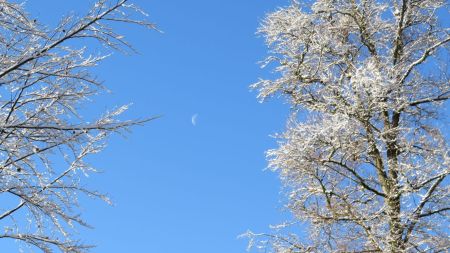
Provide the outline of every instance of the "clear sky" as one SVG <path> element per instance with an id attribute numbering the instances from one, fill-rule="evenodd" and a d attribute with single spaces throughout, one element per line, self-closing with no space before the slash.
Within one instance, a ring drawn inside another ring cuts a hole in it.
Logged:
<path id="1" fill-rule="evenodd" d="M 287 4 L 288 0 L 182 0 L 133 0 L 137 4 L 150 13 L 149 19 L 157 24 L 164 34 L 132 26 L 118 27 L 141 54 L 125 56 L 116 53 L 96 69 L 96 73 L 113 93 L 98 98 L 87 110 L 101 111 L 107 108 L 132 102 L 132 106 L 125 118 L 139 118 L 162 114 L 162 118 L 136 128 L 125 138 L 113 137 L 108 148 L 91 161 L 105 172 L 88 178 L 85 183 L 101 191 L 109 193 L 115 204 L 113 208 L 97 201 L 82 201 L 83 215 L 96 229 L 81 232 L 82 241 L 99 245 L 93 252 L 218 253 L 245 252 L 247 240 L 236 238 L 248 229 L 267 233 L 269 224 L 275 224 L 283 220 L 281 186 L 276 174 L 266 170 L 265 150 L 276 147 L 275 140 L 269 136 L 283 130 L 289 108 L 279 100 L 261 104 L 256 100 L 256 91 L 250 91 L 249 86 L 259 78 L 271 74 L 260 69 L 257 62 L 265 57 L 267 51 L 262 39 L 254 35 L 259 23 L 265 14 Z M 91 1 L 29 0 L 26 5 L 28 10 L 42 22 L 52 23 L 71 10 L 81 14 L 90 6 Z M 0 242 L 1 252 L 17 252 L 9 243 Z M 191 121 L 192 115 L 198 115 L 195 127 Z"/>

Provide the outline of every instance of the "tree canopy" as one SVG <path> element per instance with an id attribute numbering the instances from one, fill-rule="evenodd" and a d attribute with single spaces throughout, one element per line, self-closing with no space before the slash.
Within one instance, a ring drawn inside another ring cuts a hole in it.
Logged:
<path id="1" fill-rule="evenodd" d="M 292 108 L 292 115 L 287 124 L 287 130 L 279 136 L 279 147 L 268 151 L 269 167 L 279 172 L 289 199 L 287 206 L 297 220 L 309 226 L 309 241 L 294 234 L 277 233 L 268 235 L 261 241 L 263 249 L 276 252 L 447 252 L 450 246 L 448 233 L 450 202 L 448 178 L 450 162 L 448 140 L 448 123 L 440 107 L 450 98 L 449 68 L 448 63 L 450 38 L 448 24 L 448 1 L 429 0 L 318 0 L 293 3 L 266 16 L 259 30 L 270 49 L 270 54 L 263 65 L 274 66 L 275 78 L 258 82 L 252 86 L 259 91 L 259 98 L 265 100 L 276 95 L 287 98 Z M 307 120 L 299 121 L 298 114 L 307 115 Z"/>
<path id="2" fill-rule="evenodd" d="M 80 243 L 74 235 L 74 227 L 89 225 L 81 218 L 78 207 L 78 196 L 82 194 L 109 201 L 107 197 L 96 191 L 88 188 L 82 183 L 84 175 L 97 171 L 84 159 L 92 154 L 98 153 L 106 144 L 106 138 L 112 133 L 122 132 L 131 126 L 145 122 L 146 119 L 134 121 L 120 121 L 116 117 L 128 108 L 124 106 L 111 110 L 90 124 L 83 116 L 83 105 L 104 88 L 99 81 L 91 74 L 91 69 L 105 59 L 104 55 L 92 55 L 87 43 L 88 39 L 104 46 L 106 51 L 125 50 L 132 49 L 130 44 L 109 25 L 113 23 L 137 24 L 153 29 L 154 25 L 144 20 L 146 14 L 127 0 L 114 1 L 98 0 L 86 15 L 81 17 L 69 16 L 62 19 L 56 27 L 51 28 L 30 16 L 25 10 L 24 4 L 11 1 L 0 1 L 0 193 L 3 201 L 0 210 L 0 219 L 2 226 L 0 239 L 13 239 L 33 248 L 37 248 L 45 252 L 53 252 L 57 249 L 62 252 L 87 252 L 91 246 Z"/>

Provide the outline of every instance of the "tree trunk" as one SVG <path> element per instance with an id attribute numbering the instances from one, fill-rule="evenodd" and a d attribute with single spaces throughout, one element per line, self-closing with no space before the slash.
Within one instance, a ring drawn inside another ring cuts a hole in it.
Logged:
<path id="1" fill-rule="evenodd" d="M 400 214 L 400 197 L 393 198 L 387 199 L 388 203 L 389 228 L 389 239 L 388 237 L 389 245 L 389 253 L 397 253 L 402 252 L 403 248 L 402 233 L 402 228 Z"/>
<path id="2" fill-rule="evenodd" d="M 386 119 L 386 131 L 389 133 L 386 135 L 387 143 L 387 153 L 389 173 L 389 193 L 387 201 L 389 220 L 389 245 L 391 253 L 398 253 L 404 250 L 402 237 L 403 231 L 401 221 L 401 196 L 398 184 L 398 155 L 399 153 L 397 145 L 397 133 L 396 129 L 399 123 L 400 117 L 399 113 L 394 112 L 392 118 L 392 122 L 389 122 L 389 118 L 388 113 Z"/>

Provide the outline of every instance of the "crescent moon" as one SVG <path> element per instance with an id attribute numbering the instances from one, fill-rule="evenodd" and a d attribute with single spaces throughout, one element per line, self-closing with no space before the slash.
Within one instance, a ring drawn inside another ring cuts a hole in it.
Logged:
<path id="1" fill-rule="evenodd" d="M 197 120 L 198 114 L 194 114 L 191 119 L 191 122 L 193 126 L 196 126 L 197 122 Z"/>

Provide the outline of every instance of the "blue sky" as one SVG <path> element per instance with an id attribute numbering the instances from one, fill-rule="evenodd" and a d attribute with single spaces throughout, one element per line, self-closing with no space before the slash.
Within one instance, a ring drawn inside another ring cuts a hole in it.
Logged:
<path id="1" fill-rule="evenodd" d="M 279 100 L 261 104 L 256 100 L 256 91 L 250 91 L 249 86 L 259 78 L 271 74 L 260 69 L 257 62 L 265 57 L 267 51 L 263 40 L 254 35 L 259 23 L 265 14 L 287 4 L 288 0 L 232 0 L 226 1 L 196 0 L 192 1 L 136 0 L 134 2 L 150 14 L 149 19 L 157 24 L 164 34 L 130 26 L 118 27 L 141 54 L 125 56 L 116 53 L 94 71 L 113 93 L 98 98 L 87 110 L 98 111 L 117 105 L 134 103 L 125 118 L 138 118 L 160 115 L 164 117 L 134 129 L 126 138 L 114 137 L 105 151 L 92 159 L 93 163 L 105 172 L 86 179 L 85 184 L 109 194 L 115 203 L 114 207 L 95 201 L 85 200 L 82 206 L 84 216 L 96 229 L 79 232 L 83 241 L 98 245 L 94 252 L 222 253 L 245 252 L 247 240 L 236 237 L 248 229 L 259 232 L 268 231 L 268 226 L 284 220 L 279 180 L 274 172 L 266 171 L 265 150 L 276 147 L 275 140 L 268 136 L 283 130 L 289 107 Z M 72 10 L 82 14 L 92 1 L 75 1 L 29 0 L 26 8 L 42 22 L 54 23 L 58 18 Z M 0 248 L 15 252 L 13 245 L 0 241 Z M 191 116 L 198 114 L 196 127 L 191 124 Z"/>

